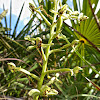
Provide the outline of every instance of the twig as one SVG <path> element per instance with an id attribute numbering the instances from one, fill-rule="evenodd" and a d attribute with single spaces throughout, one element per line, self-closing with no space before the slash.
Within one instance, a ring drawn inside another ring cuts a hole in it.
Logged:
<path id="1" fill-rule="evenodd" d="M 100 31 L 100 25 L 96 16 L 94 13 L 94 11 L 91 4 L 90 0 L 88 0 L 92 13 L 96 22 L 99 29 Z"/>
<path id="2" fill-rule="evenodd" d="M 71 28 L 72 29 L 82 37 L 90 43 L 88 44 L 91 44 L 100 54 L 100 52 L 99 48 L 95 47 L 97 46 L 95 45 L 82 34 L 71 26 L 70 26 L 64 22 L 64 24 Z"/>

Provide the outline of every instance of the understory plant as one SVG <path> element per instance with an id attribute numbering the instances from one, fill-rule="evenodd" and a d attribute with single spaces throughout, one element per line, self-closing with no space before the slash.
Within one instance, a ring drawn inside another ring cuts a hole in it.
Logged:
<path id="1" fill-rule="evenodd" d="M 8 63 L 8 65 L 9 69 L 13 72 L 19 71 L 25 73 L 25 74 L 30 76 L 36 80 L 37 82 L 37 86 L 36 84 L 35 88 L 31 89 L 28 94 L 32 97 L 33 97 L 33 100 L 38 100 L 40 96 L 41 97 L 47 97 L 50 95 L 56 95 L 59 93 L 56 89 L 51 86 L 53 84 L 62 84 L 62 82 L 59 78 L 60 73 L 65 72 L 69 73 L 71 77 L 72 76 L 76 76 L 79 73 L 80 69 L 83 73 L 84 72 L 83 69 L 79 66 L 77 66 L 73 68 L 66 68 L 52 69 L 53 68 L 49 69 L 48 66 L 49 58 L 52 53 L 60 52 L 59 53 L 65 52 L 65 49 L 70 48 L 71 48 L 69 55 L 68 53 L 68 58 L 72 57 L 74 53 L 81 59 L 81 66 L 83 66 L 85 62 L 95 73 L 99 74 L 99 72 L 95 70 L 95 69 L 88 61 L 84 59 L 84 51 L 85 50 L 81 51 L 81 55 L 78 51 L 78 49 L 81 45 L 84 46 L 83 42 L 87 40 L 74 40 L 70 42 L 66 36 L 62 34 L 62 27 L 63 21 L 68 19 L 77 21 L 76 22 L 76 24 L 80 24 L 80 22 L 85 20 L 89 18 L 82 13 L 77 12 L 79 11 L 73 11 L 69 8 L 67 4 L 62 4 L 61 0 L 51 0 L 51 1 L 53 5 L 53 9 L 50 10 L 50 11 L 52 14 L 52 16 L 46 13 L 46 14 L 52 21 L 52 22 L 47 19 L 43 14 L 41 11 L 42 10 L 43 12 L 43 7 L 41 4 L 38 8 L 33 4 L 29 3 L 30 11 L 31 9 L 32 14 L 37 13 L 41 16 L 49 28 L 50 30 L 49 36 L 47 44 L 43 42 L 42 38 L 38 37 L 35 38 L 31 37 L 28 34 L 25 38 L 25 40 L 30 41 L 32 45 L 27 48 L 27 50 L 31 50 L 35 48 L 38 50 L 41 56 L 41 60 L 42 62 L 41 67 L 42 71 L 40 76 L 38 76 L 24 69 L 20 66 L 21 67 L 15 67 L 17 66 L 13 63 Z M 56 48 L 51 48 L 53 47 L 57 44 L 54 43 L 54 41 L 57 37 L 58 40 L 62 40 L 66 43 L 60 47 Z M 45 83 L 44 80 L 46 77 L 47 81 Z M 84 73 L 82 75 L 89 81 L 84 75 Z M 64 66 L 64 64 L 61 65 Z"/>

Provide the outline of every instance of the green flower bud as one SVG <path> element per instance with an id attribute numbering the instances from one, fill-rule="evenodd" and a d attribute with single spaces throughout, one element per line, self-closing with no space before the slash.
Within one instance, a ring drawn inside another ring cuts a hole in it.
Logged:
<path id="1" fill-rule="evenodd" d="M 79 15 L 79 12 L 77 11 L 75 11 L 70 14 L 72 15 Z"/>
<path id="2" fill-rule="evenodd" d="M 35 46 L 27 46 L 29 47 L 25 50 L 29 51 L 37 47 Z"/>
<path id="3" fill-rule="evenodd" d="M 16 68 L 16 65 L 12 62 L 6 64 L 9 64 L 7 65 L 13 68 Z"/>
<path id="4" fill-rule="evenodd" d="M 49 11 L 52 13 L 57 14 L 58 12 L 54 10 L 50 9 Z"/>
<path id="5" fill-rule="evenodd" d="M 31 38 L 28 40 L 32 42 L 32 44 L 36 44 L 35 43 L 36 38 Z"/>
<path id="6" fill-rule="evenodd" d="M 57 95 L 58 93 L 58 91 L 54 89 L 51 89 L 46 91 L 46 95 Z"/>
<path id="7" fill-rule="evenodd" d="M 71 16 L 72 19 L 78 19 L 78 16 Z"/>
<path id="8" fill-rule="evenodd" d="M 40 37 L 36 37 L 36 44 L 37 44 L 41 41 L 42 43 L 42 39 Z"/>
<path id="9" fill-rule="evenodd" d="M 28 35 L 23 39 L 28 40 L 30 40 L 30 36 Z"/>
<path id="10" fill-rule="evenodd" d="M 31 96 L 35 97 L 36 96 L 40 94 L 40 91 L 37 89 L 33 89 L 29 91 L 28 95 Z"/>
<path id="11" fill-rule="evenodd" d="M 59 33 L 63 23 L 63 19 L 62 16 L 60 16 L 57 22 L 56 33 L 57 35 Z"/>
<path id="12" fill-rule="evenodd" d="M 85 20 L 89 18 L 90 17 L 84 16 L 83 15 L 83 20 Z"/>
<path id="13" fill-rule="evenodd" d="M 78 70 L 84 70 L 80 67 L 78 66 L 73 69 L 74 74 L 76 74 L 80 71 Z"/>
<path id="14" fill-rule="evenodd" d="M 67 4 L 64 4 L 59 12 L 59 14 L 63 14 L 67 12 L 66 11 L 68 6 Z"/>
<path id="15" fill-rule="evenodd" d="M 26 74 L 30 75 L 32 74 L 28 71 L 22 68 L 18 68 L 18 70 Z"/>
<path id="16" fill-rule="evenodd" d="M 16 65 L 13 63 L 11 62 L 6 64 L 8 64 L 9 71 L 10 69 L 13 74 L 14 71 L 12 70 L 16 70 Z"/>
<path id="17" fill-rule="evenodd" d="M 78 21 L 83 21 L 89 18 L 89 17 L 83 15 L 83 13 L 80 13 L 78 19 L 80 20 Z"/>

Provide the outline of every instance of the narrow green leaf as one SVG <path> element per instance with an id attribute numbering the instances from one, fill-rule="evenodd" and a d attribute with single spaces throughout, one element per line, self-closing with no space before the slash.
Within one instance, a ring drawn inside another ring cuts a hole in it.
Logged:
<path id="1" fill-rule="evenodd" d="M 78 11 L 77 1 L 75 0 L 73 0 L 74 11 Z"/>
<path id="2" fill-rule="evenodd" d="M 38 64 L 36 62 L 35 65 L 31 68 L 29 69 L 29 73 L 30 72 L 37 68 L 38 66 Z"/>
<path id="3" fill-rule="evenodd" d="M 8 11 L 9 10 L 4 10 L 0 15 L 0 23 L 1 21 L 6 15 Z"/>
<path id="4" fill-rule="evenodd" d="M 22 6 L 21 10 L 16 23 L 13 33 L 12 37 L 13 36 L 14 39 L 16 36 L 16 29 L 18 25 L 20 19 L 23 9 L 25 2 L 24 2 Z"/>
<path id="5" fill-rule="evenodd" d="M 90 84 L 91 82 L 93 86 L 99 91 L 100 91 L 100 87 L 97 85 L 92 81 L 86 77 L 85 77 L 88 82 L 89 80 Z"/>
<path id="6" fill-rule="evenodd" d="M 10 17 L 9 26 L 11 30 L 11 25 L 12 19 L 11 21 L 12 17 L 12 0 L 10 0 Z M 12 31 L 9 31 L 9 35 L 11 32 Z"/>

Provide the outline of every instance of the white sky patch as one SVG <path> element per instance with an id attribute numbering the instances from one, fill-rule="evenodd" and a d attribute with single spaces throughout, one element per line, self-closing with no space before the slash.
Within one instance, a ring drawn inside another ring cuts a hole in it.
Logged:
<path id="1" fill-rule="evenodd" d="M 25 18 L 24 21 L 24 25 L 26 25 L 28 23 L 29 19 L 27 18 Z"/>
<path id="2" fill-rule="evenodd" d="M 28 21 L 29 16 L 30 18 L 31 12 L 29 9 L 29 3 L 33 3 L 33 1 L 31 0 L 12 0 L 12 14 L 16 15 L 18 17 L 21 10 L 21 8 L 24 2 L 25 2 L 25 4 L 21 15 L 20 20 L 25 20 L 23 19 L 27 20 Z M 1 0 L 0 3 L 0 8 L 3 8 L 3 3 L 5 7 L 5 9 L 8 9 L 8 15 L 10 12 L 10 0 Z M 26 18 L 27 18 L 28 19 L 26 19 Z M 25 22 L 26 24 L 26 21 Z"/>
<path id="3" fill-rule="evenodd" d="M 78 10 L 80 12 L 79 4 L 79 0 L 77 0 Z"/>
<path id="4" fill-rule="evenodd" d="M 72 26 L 70 19 L 65 20 L 66 23 L 70 26 Z"/>
<path id="5" fill-rule="evenodd" d="M 98 3 L 97 7 L 95 11 L 95 15 L 100 9 L 100 0 L 98 2 Z"/>
<path id="6" fill-rule="evenodd" d="M 94 2 L 92 5 L 92 8 L 96 7 L 95 6 Z"/>
<path id="7" fill-rule="evenodd" d="M 89 72 L 90 75 L 92 73 L 92 69 L 90 67 Z"/>

